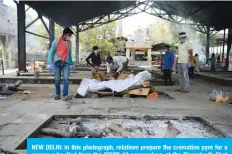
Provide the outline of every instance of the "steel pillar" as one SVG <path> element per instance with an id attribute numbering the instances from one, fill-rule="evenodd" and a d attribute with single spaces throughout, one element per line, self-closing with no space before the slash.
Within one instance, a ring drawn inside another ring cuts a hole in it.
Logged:
<path id="1" fill-rule="evenodd" d="M 206 40 L 206 60 L 207 58 L 206 62 L 208 65 L 209 54 L 210 40 L 210 26 L 207 26 L 207 30 L 206 37 L 207 35 Z"/>
<path id="2" fill-rule="evenodd" d="M 229 63 L 229 55 L 231 47 L 232 39 L 232 28 L 229 28 L 228 31 L 228 36 L 227 45 L 227 49 L 226 62 L 226 66 L 228 69 Z"/>
<path id="3" fill-rule="evenodd" d="M 50 34 L 49 41 L 49 49 L 51 47 L 53 40 L 54 42 L 55 36 L 55 24 L 53 20 L 49 20 L 49 30 Z"/>
<path id="4" fill-rule="evenodd" d="M 76 52 L 75 56 L 76 54 L 76 65 L 79 64 L 79 25 L 77 25 L 76 28 L 76 49 L 75 54 Z"/>
<path id="5" fill-rule="evenodd" d="M 25 26 L 25 3 L 22 1 L 21 0 L 17 6 L 18 24 L 18 70 L 21 71 L 27 72 L 26 65 L 26 43 Z"/>
<path id="6" fill-rule="evenodd" d="M 224 61 L 224 52 L 225 40 L 225 28 L 224 30 L 223 43 L 222 56 L 222 64 Z"/>

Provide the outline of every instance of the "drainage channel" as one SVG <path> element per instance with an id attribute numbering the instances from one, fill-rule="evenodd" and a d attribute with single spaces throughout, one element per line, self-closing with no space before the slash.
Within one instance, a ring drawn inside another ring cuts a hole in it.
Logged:
<path id="1" fill-rule="evenodd" d="M 120 138 L 124 137 L 131 138 L 218 138 L 225 137 L 220 131 L 210 126 L 208 122 L 204 119 L 200 117 L 195 117 L 187 116 L 183 117 L 151 116 L 138 116 L 116 115 L 110 115 L 106 116 L 100 115 L 55 115 L 50 118 L 30 135 L 29 134 L 28 138 L 62 138 L 67 137 L 84 138 L 89 138 L 93 137 L 98 138 Z M 26 150 L 26 138 L 15 150 Z"/>

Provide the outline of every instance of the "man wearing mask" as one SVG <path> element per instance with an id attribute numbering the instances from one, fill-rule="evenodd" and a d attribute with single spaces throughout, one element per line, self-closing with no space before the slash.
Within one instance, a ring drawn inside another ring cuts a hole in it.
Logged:
<path id="1" fill-rule="evenodd" d="M 189 93 L 189 81 L 188 68 L 190 67 L 189 58 L 189 53 L 192 53 L 192 46 L 190 42 L 186 42 L 186 34 L 187 33 L 183 32 L 179 34 L 179 37 L 181 41 L 181 44 L 178 45 L 178 72 L 180 80 L 180 89 L 177 90 L 182 92 Z"/>
<path id="2" fill-rule="evenodd" d="M 54 66 L 54 70 L 55 82 L 56 93 L 55 100 L 59 100 L 60 98 L 60 87 L 61 71 L 63 75 L 63 100 L 66 101 L 70 100 L 73 98 L 69 96 L 68 97 L 69 87 L 69 83 L 70 69 L 70 65 L 74 64 L 73 63 L 72 56 L 72 45 L 70 40 L 71 36 L 73 33 L 71 29 L 70 28 L 66 28 L 63 30 L 63 34 L 57 39 L 53 41 L 51 48 L 48 55 L 48 62 L 49 64 Z"/>
<path id="3" fill-rule="evenodd" d="M 123 70 L 123 69 L 127 68 L 129 61 L 125 56 L 112 56 L 114 57 L 108 56 L 106 60 L 107 62 L 107 73 L 111 75 L 120 74 Z"/>
<path id="4" fill-rule="evenodd" d="M 97 72 L 101 64 L 101 60 L 100 55 L 98 52 L 99 52 L 99 50 L 98 46 L 94 46 L 93 49 L 93 51 L 86 59 L 87 64 L 91 66 L 92 67 L 92 71 L 95 72 Z M 91 63 L 90 61 L 91 58 Z"/>

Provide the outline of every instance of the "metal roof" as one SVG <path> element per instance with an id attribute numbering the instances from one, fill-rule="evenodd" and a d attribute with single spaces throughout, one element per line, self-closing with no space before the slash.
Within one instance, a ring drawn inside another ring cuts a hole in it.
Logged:
<path id="1" fill-rule="evenodd" d="M 206 26 L 208 26 L 207 25 L 215 27 L 218 31 L 224 28 L 228 28 L 232 27 L 232 23 L 230 19 L 232 16 L 232 1 L 156 1 L 153 5 L 154 7 L 162 10 L 169 14 L 178 16 L 183 17 Z"/>
<path id="2" fill-rule="evenodd" d="M 115 11 L 117 11 L 129 7 L 136 5 L 136 1 L 33 1 L 19 1 L 24 2 L 28 5 L 36 10 L 44 16 L 50 19 L 52 19 L 59 24 L 63 26 L 67 26 L 76 25 L 79 23 L 104 15 L 108 15 Z M 228 28 L 232 27 L 232 23 L 229 18 L 232 17 L 232 1 L 154 1 L 153 7 L 164 11 L 168 14 L 183 17 L 205 26 L 212 26 L 216 28 L 216 30 L 220 30 L 224 28 Z"/>
<path id="3" fill-rule="evenodd" d="M 171 45 L 164 43 L 158 43 L 160 44 L 156 44 L 152 45 L 152 51 L 157 51 L 166 49 L 166 46 L 169 45 L 170 48 L 177 48 L 175 46 Z"/>
<path id="4" fill-rule="evenodd" d="M 19 2 L 24 2 L 29 6 L 36 10 L 44 16 L 50 19 L 52 19 L 59 24 L 63 26 L 70 26 L 74 25 L 75 26 L 79 23 L 99 16 L 111 14 L 113 12 L 119 10 L 135 5 L 135 1 L 21 1 Z"/>

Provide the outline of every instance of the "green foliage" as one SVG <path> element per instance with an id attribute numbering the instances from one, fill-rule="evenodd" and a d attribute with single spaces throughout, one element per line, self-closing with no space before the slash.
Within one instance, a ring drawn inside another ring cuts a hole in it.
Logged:
<path id="1" fill-rule="evenodd" d="M 43 36 L 49 37 L 49 35 L 46 30 L 43 24 L 42 23 L 38 23 L 40 24 L 37 24 L 35 30 L 36 28 L 36 32 L 34 32 Z M 43 48 L 47 48 L 47 46 L 49 42 L 49 40 L 41 37 L 35 36 L 36 40 L 39 42 L 41 47 Z M 55 25 L 55 38 L 59 38 L 57 37 L 62 34 L 63 28 L 60 26 L 56 24 Z"/>
<path id="2" fill-rule="evenodd" d="M 90 52 L 92 51 L 92 47 L 96 45 L 97 46 L 100 48 L 100 53 L 102 56 L 109 55 L 109 54 L 114 55 L 115 53 L 115 49 L 114 44 L 110 41 L 113 39 L 115 39 L 115 34 L 116 24 L 117 23 L 113 22 L 111 23 L 85 31 L 80 33 L 79 38 L 80 40 L 81 52 Z"/>
<path id="3" fill-rule="evenodd" d="M 156 44 L 161 43 L 166 43 L 172 45 L 174 45 L 179 42 L 178 32 L 176 31 L 175 27 L 171 22 L 167 21 L 159 21 L 161 22 L 154 23 L 149 26 L 150 36 L 152 43 Z"/>

